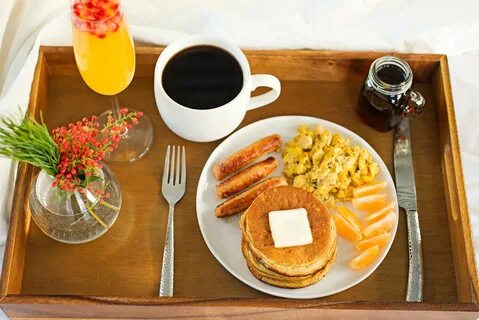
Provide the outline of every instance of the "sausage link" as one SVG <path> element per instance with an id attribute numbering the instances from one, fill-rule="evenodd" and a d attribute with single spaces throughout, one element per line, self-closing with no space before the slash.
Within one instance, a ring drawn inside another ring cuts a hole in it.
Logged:
<path id="1" fill-rule="evenodd" d="M 223 181 L 217 185 L 217 196 L 220 198 L 227 198 L 243 190 L 271 174 L 277 167 L 277 160 L 273 157 L 268 157 L 268 158 L 253 165 L 237 173 Z"/>
<path id="2" fill-rule="evenodd" d="M 281 147 L 281 136 L 277 134 L 273 134 L 255 142 L 253 144 L 249 145 L 244 148 L 233 153 L 220 163 L 216 165 L 213 169 L 214 174 L 217 180 L 219 181 L 223 179 L 227 176 L 237 171 L 267 153 L 277 150 Z"/>
<path id="3" fill-rule="evenodd" d="M 227 200 L 221 204 L 216 207 L 215 212 L 216 217 L 223 217 L 230 216 L 242 211 L 246 210 L 256 198 L 258 196 L 263 192 L 268 189 L 273 187 L 287 185 L 287 180 L 283 177 L 271 177 L 242 192 Z"/>

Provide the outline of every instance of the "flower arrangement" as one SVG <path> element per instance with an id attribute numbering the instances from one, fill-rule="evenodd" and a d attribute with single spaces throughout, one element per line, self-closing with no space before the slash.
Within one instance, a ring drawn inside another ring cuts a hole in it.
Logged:
<path id="1" fill-rule="evenodd" d="M 133 125 L 137 123 L 142 116 L 142 112 L 130 112 L 124 107 L 116 120 L 110 113 L 106 124 L 101 126 L 96 117 L 85 118 L 75 123 L 71 123 L 67 126 L 56 128 L 50 133 L 42 118 L 39 123 L 31 117 L 5 117 L 0 120 L 0 156 L 28 163 L 43 170 L 49 175 L 53 177 L 52 187 L 56 188 L 68 194 L 94 192 L 95 197 L 103 204 L 110 205 L 105 200 L 110 196 L 102 188 L 94 189 L 88 188 L 99 178 L 99 174 L 102 167 L 102 161 L 108 153 L 117 148 L 121 135 Z M 89 207 L 88 212 L 103 225 L 101 221 Z"/>

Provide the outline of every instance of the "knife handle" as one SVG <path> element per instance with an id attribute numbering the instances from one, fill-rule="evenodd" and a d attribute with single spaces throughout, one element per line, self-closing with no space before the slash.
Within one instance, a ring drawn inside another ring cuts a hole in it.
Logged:
<path id="1" fill-rule="evenodd" d="M 408 235 L 409 257 L 409 264 L 408 281 L 406 299 L 407 302 L 422 302 L 423 298 L 423 270 L 422 249 L 420 228 L 418 216 L 418 212 L 415 210 L 406 210 Z"/>

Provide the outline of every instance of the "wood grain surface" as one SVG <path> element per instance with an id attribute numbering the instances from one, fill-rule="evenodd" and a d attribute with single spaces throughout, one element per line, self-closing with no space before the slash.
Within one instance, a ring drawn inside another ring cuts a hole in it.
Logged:
<path id="1" fill-rule="evenodd" d="M 425 303 L 370 303 L 366 302 L 346 303 L 327 303 L 320 300 L 308 301 L 287 300 L 239 299 L 187 299 L 183 298 L 167 299 L 159 303 L 159 299 L 140 299 L 122 298 L 109 299 L 101 298 L 49 297 L 48 299 L 32 298 L 29 304 L 21 304 L 12 303 L 2 307 L 14 319 L 31 319 L 35 317 L 45 319 L 134 319 L 234 319 L 238 320 L 257 319 L 286 320 L 323 319 L 330 320 L 335 319 L 346 320 L 369 319 L 367 320 L 386 319 L 401 320 L 405 319 L 438 320 L 473 320 L 477 318 L 478 314 L 476 305 L 470 304 L 452 305 Z"/>
<path id="2" fill-rule="evenodd" d="M 221 141 L 201 144 L 185 141 L 168 130 L 158 113 L 153 95 L 153 69 L 161 48 L 137 48 L 137 71 L 133 82 L 120 96 L 121 105 L 144 111 L 153 123 L 155 135 L 151 150 L 142 160 L 129 165 L 110 165 L 120 181 L 123 192 L 123 206 L 117 222 L 104 236 L 90 243 L 79 245 L 62 244 L 47 237 L 31 222 L 25 207 L 26 191 L 34 174 L 28 166 L 20 166 L 2 281 L 2 307 L 13 316 L 27 318 L 33 314 L 60 317 L 62 309 L 48 308 L 53 304 L 75 306 L 77 296 L 80 306 L 93 301 L 97 304 L 141 305 L 184 304 L 184 317 L 200 314 L 214 316 L 229 314 L 239 319 L 247 317 L 249 307 L 265 307 L 265 318 L 278 316 L 276 308 L 285 308 L 283 316 L 289 314 L 289 308 L 318 308 L 326 310 L 326 319 L 338 316 L 348 318 L 349 309 L 380 310 L 387 309 L 400 310 L 415 309 L 416 305 L 404 304 L 408 261 L 406 222 L 401 213 L 397 235 L 389 254 L 377 270 L 361 284 L 333 296 L 307 301 L 291 301 L 276 299 L 248 287 L 228 273 L 215 259 L 204 243 L 196 220 L 195 201 L 197 182 L 203 166 L 211 152 Z M 400 55 L 409 61 L 417 81 L 414 87 L 426 97 L 427 105 L 422 116 L 412 120 L 413 151 L 424 258 L 424 302 L 415 312 L 416 316 L 428 310 L 465 311 L 457 316 L 466 319 L 479 315 L 471 285 L 477 287 L 467 210 L 454 118 L 450 111 L 452 102 L 446 63 L 443 55 Z M 246 51 L 253 73 L 270 73 L 280 78 L 282 85 L 281 97 L 271 105 L 248 112 L 241 126 L 266 118 L 281 115 L 308 115 L 332 121 L 346 127 L 360 135 L 377 151 L 392 173 L 392 132 L 380 133 L 368 127 L 360 120 L 355 111 L 359 91 L 371 61 L 385 53 L 349 53 L 306 51 Z M 44 48 L 32 90 L 31 112 L 35 114 L 42 110 L 48 126 L 53 128 L 89 115 L 101 113 L 109 107 L 109 98 L 93 93 L 81 79 L 75 64 L 71 48 L 49 48 Z M 171 300 L 157 298 L 168 207 L 161 194 L 161 177 L 167 144 L 186 145 L 188 175 L 186 195 L 175 209 L 175 298 Z M 95 316 L 71 311 L 73 317 L 91 317 Z M 372 320 L 382 313 L 368 312 Z M 304 319 L 308 319 L 307 313 L 297 313 Z M 103 296 L 111 298 L 89 298 L 85 296 Z M 206 307 L 207 301 L 214 301 L 213 306 Z M 123 315 L 112 311 L 111 317 Z M 337 315 L 335 308 L 344 310 Z M 145 310 L 145 317 L 152 316 Z"/>

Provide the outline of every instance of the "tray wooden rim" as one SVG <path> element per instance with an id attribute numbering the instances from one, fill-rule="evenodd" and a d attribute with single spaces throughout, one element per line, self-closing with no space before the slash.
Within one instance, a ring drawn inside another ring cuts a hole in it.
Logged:
<path id="1" fill-rule="evenodd" d="M 163 305 L 174 306 L 217 307 L 227 306 L 230 307 L 250 307 L 259 306 L 269 308 L 311 308 L 357 310 L 410 310 L 425 311 L 429 310 L 444 311 L 468 311 L 479 312 L 479 305 L 472 303 L 452 303 L 430 302 L 413 303 L 407 302 L 380 302 L 358 301 L 330 302 L 324 301 L 320 299 L 289 299 L 273 297 L 271 298 L 195 298 L 173 297 L 130 297 L 86 296 L 75 296 L 53 295 L 44 296 L 38 295 L 23 295 L 21 296 L 8 296 L 4 298 L 6 304 L 47 304 L 51 303 L 87 305 L 116 305 L 161 306 Z"/>
<path id="2" fill-rule="evenodd" d="M 17 228 L 26 191 L 19 188 L 33 173 L 32 168 L 21 163 L 18 168 L 18 178 L 15 183 L 15 191 L 12 206 L 12 213 L 3 265 L 2 280 L 0 291 L 1 300 L 0 304 L 51 303 L 112 304 L 165 305 L 199 306 L 204 305 L 253 306 L 258 305 L 276 307 L 315 308 L 315 307 L 339 309 L 374 309 L 383 307 L 389 310 L 446 310 L 479 311 L 479 306 L 473 303 L 427 303 L 414 304 L 398 302 L 390 303 L 362 302 L 358 301 L 335 303 L 310 300 L 287 300 L 276 298 L 254 299 L 234 299 L 228 298 L 220 299 L 184 298 L 134 297 L 123 298 L 119 297 L 62 296 L 46 296 L 8 295 L 10 278 L 12 270 L 12 259 L 15 248 L 15 235 L 22 231 Z M 441 70 L 441 84 L 444 88 L 445 92 L 451 144 L 451 155 L 456 193 L 449 196 L 457 198 L 457 207 L 450 209 L 458 212 L 464 232 L 465 245 L 470 279 L 477 297 L 479 291 L 479 286 L 472 242 L 463 175 L 451 87 L 447 61 L 447 56 L 442 54 L 416 54 L 388 52 L 350 51 L 352 52 L 305 50 L 245 50 L 245 54 L 256 55 L 277 56 L 314 57 L 324 59 L 370 59 L 387 54 L 395 55 L 406 59 L 419 61 L 424 60 L 439 62 Z M 32 83 L 29 107 L 29 113 L 33 115 L 37 101 L 40 82 L 39 70 L 46 67 L 44 54 L 71 50 L 71 47 L 49 47 L 42 46 L 39 51 L 39 58 Z M 136 54 L 159 54 L 164 47 L 136 47 Z"/>

